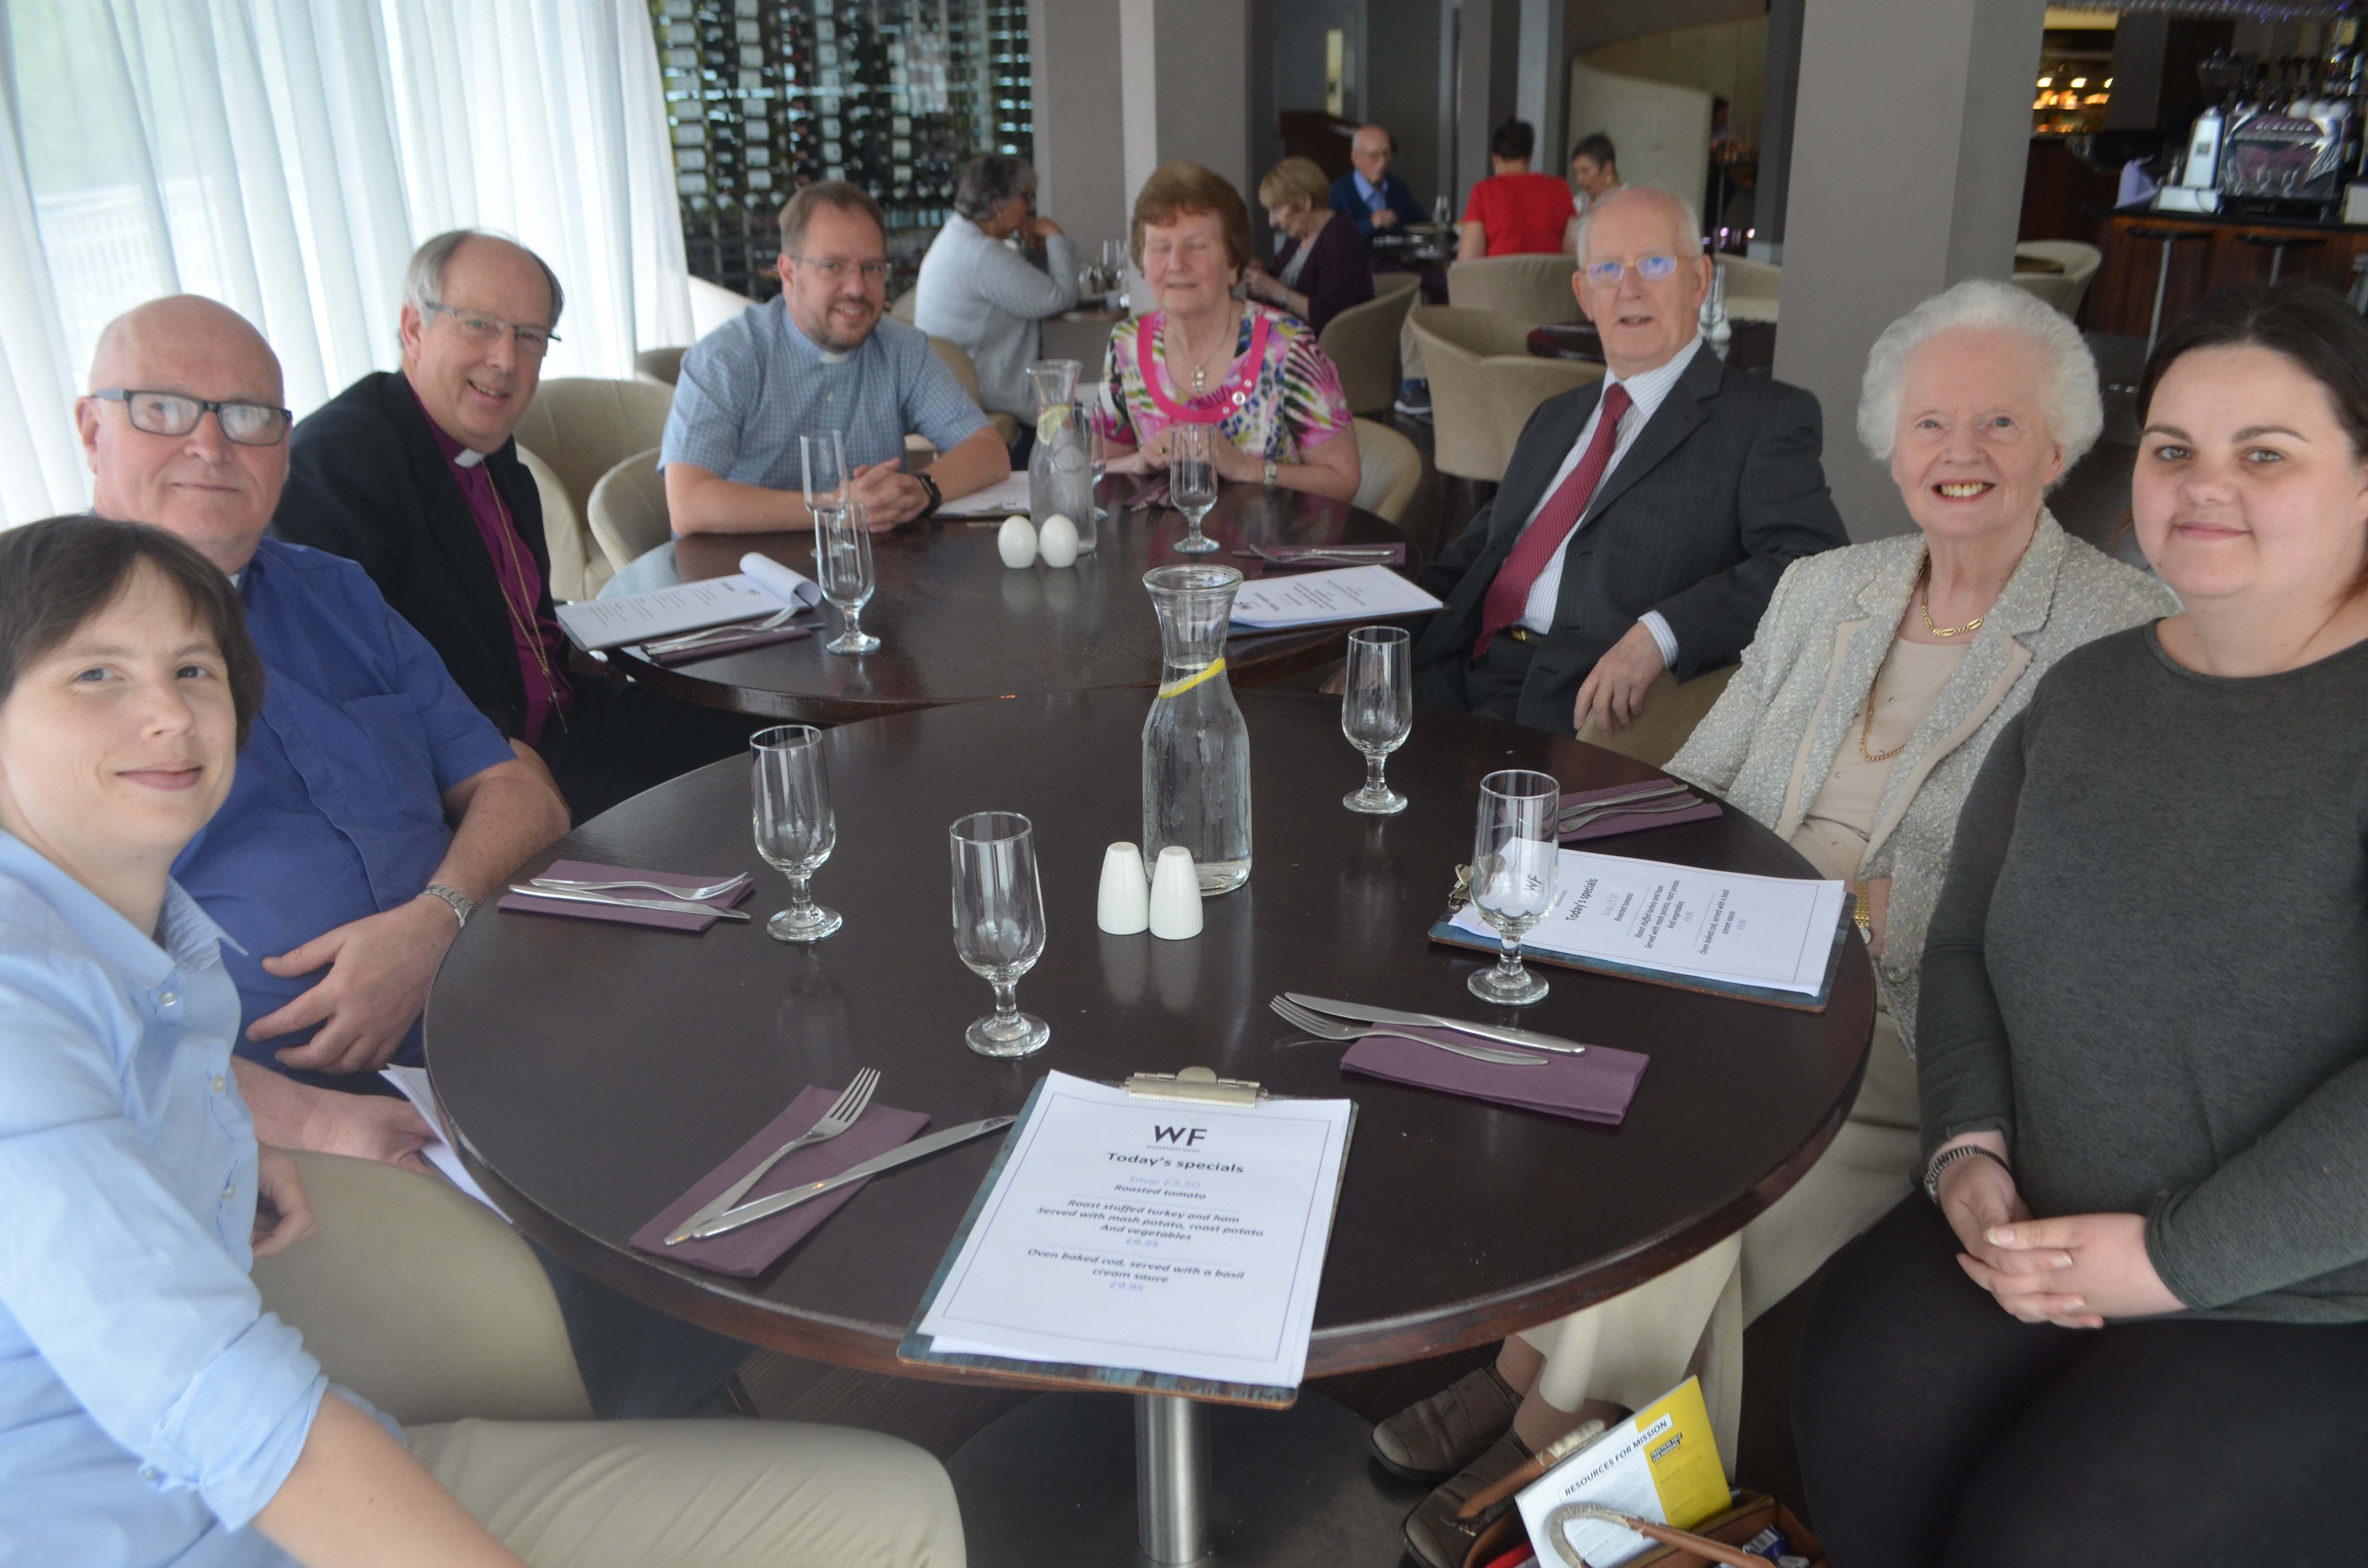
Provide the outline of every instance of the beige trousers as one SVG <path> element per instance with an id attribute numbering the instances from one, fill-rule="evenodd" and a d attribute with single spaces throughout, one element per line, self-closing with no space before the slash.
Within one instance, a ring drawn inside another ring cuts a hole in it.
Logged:
<path id="1" fill-rule="evenodd" d="M 413 1452 L 474 1517 L 537 1568 L 962 1568 L 963 1536 L 951 1482 L 932 1456 L 898 1439 L 854 1429 L 742 1420 L 545 1423 L 465 1421 L 405 1429 Z"/>
<path id="2" fill-rule="evenodd" d="M 1844 1126 L 1817 1163 L 1783 1197 L 1735 1236 L 1667 1274 L 1611 1300 L 1520 1335 L 1547 1358 L 1536 1388 L 1551 1405 L 1568 1412 L 1592 1397 L 1638 1408 L 1692 1375 L 1699 1376 L 1723 1456 L 1732 1464 L 1739 1425 L 1743 1327 L 1808 1278 L 1824 1261 L 1906 1196 L 1920 1143 L 1915 1068 L 1888 1012 L 1877 1011 L 1866 1076 Z"/>

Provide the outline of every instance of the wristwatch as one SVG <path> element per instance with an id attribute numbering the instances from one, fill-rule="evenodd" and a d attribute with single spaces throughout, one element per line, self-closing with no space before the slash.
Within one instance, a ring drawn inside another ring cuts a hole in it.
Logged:
<path id="1" fill-rule="evenodd" d="M 477 906 L 475 901 L 456 888 L 440 882 L 431 882 L 423 891 L 424 894 L 439 899 L 451 909 L 462 929 Z"/>
<path id="2" fill-rule="evenodd" d="M 1270 457 L 1265 460 L 1263 467 L 1263 482 L 1266 488 L 1272 489 L 1278 484 L 1279 463 Z"/>
<path id="3" fill-rule="evenodd" d="M 936 513 L 943 503 L 943 497 L 939 486 L 928 472 L 922 471 L 914 475 L 924 487 L 928 494 L 928 503 L 918 516 L 925 518 Z"/>
<path id="4" fill-rule="evenodd" d="M 1940 1201 L 1938 1192 L 1941 1177 L 1948 1167 L 1961 1160 L 1975 1156 L 1986 1157 L 1997 1162 L 2012 1176 L 2012 1167 L 2005 1158 L 1990 1149 L 1978 1144 L 1967 1143 L 1945 1150 L 1934 1157 L 1926 1170 L 1923 1185 L 1927 1196 L 1937 1205 Z"/>

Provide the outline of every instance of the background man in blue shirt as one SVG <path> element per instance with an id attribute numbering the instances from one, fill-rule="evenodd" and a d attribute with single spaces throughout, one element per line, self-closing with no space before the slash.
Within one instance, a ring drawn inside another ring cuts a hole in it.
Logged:
<path id="1" fill-rule="evenodd" d="M 491 896 L 509 870 L 567 828 L 567 812 L 541 764 L 514 750 L 456 687 L 431 647 L 391 609 L 359 565 L 263 537 L 287 474 L 280 367 L 265 340 L 239 315 L 211 301 L 186 295 L 150 302 L 120 318 L 103 334 L 77 418 L 102 515 L 151 523 L 181 536 L 237 582 L 269 675 L 267 693 L 223 809 L 179 858 L 174 875 L 240 947 L 222 953 L 242 1001 L 238 1081 L 266 1142 L 413 1164 L 429 1131 L 401 1099 L 326 1091 L 314 1075 L 361 1074 L 418 1051 L 418 1023 L 437 966 L 461 927 L 466 903 Z M 245 442 L 229 439 L 219 402 L 280 412 Z M 131 392 L 173 393 L 160 403 Z"/>
<path id="2" fill-rule="evenodd" d="M 677 534 L 775 531 L 808 528 L 798 437 L 841 430 L 854 481 L 849 489 L 876 530 L 907 522 L 1008 475 L 1010 458 L 998 434 L 916 328 L 885 317 L 887 266 L 883 214 L 872 198 L 852 185 L 831 180 L 802 188 L 780 214 L 782 294 L 711 334 L 685 353 L 660 458 L 672 528 Z M 925 436 L 940 455 L 919 474 L 901 472 L 906 432 Z"/>
<path id="3" fill-rule="evenodd" d="M 1403 179 L 1388 171 L 1395 156 L 1395 140 L 1385 127 L 1372 123 L 1360 128 L 1351 140 L 1352 172 L 1337 179 L 1331 187 L 1330 207 L 1350 218 L 1369 243 L 1374 233 L 1425 222 L 1428 217 Z"/>

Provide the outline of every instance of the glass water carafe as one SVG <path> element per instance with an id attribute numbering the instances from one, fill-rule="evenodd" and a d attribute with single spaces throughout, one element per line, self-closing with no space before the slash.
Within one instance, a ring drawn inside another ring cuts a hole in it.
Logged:
<path id="1" fill-rule="evenodd" d="M 1027 367 L 1035 402 L 1035 441 L 1030 462 L 1030 519 L 1040 530 L 1047 519 L 1056 514 L 1069 518 L 1076 529 L 1080 553 L 1094 551 L 1098 537 L 1090 450 L 1084 416 L 1075 399 L 1082 365 L 1076 360 L 1039 360 Z"/>
<path id="2" fill-rule="evenodd" d="M 1143 851 L 1148 866 L 1165 846 L 1182 846 L 1192 855 L 1202 896 L 1228 892 L 1247 881 L 1252 856 L 1249 747 L 1247 728 L 1225 676 L 1224 648 L 1231 606 L 1244 576 L 1234 567 L 1194 564 L 1155 568 L 1144 577 L 1159 618 L 1163 646 L 1161 680 L 1143 733 Z"/>

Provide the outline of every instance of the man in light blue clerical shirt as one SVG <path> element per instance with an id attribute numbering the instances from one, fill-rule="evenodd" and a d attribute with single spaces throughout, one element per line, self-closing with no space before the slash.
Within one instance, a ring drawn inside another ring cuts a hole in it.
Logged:
<path id="1" fill-rule="evenodd" d="M 1356 131 L 1351 143 L 1352 172 L 1337 179 L 1331 187 L 1330 207 L 1350 218 L 1369 243 L 1374 234 L 1424 222 L 1427 216 L 1404 180 L 1389 171 L 1395 153 L 1392 134 L 1379 124 L 1368 124 Z"/>

